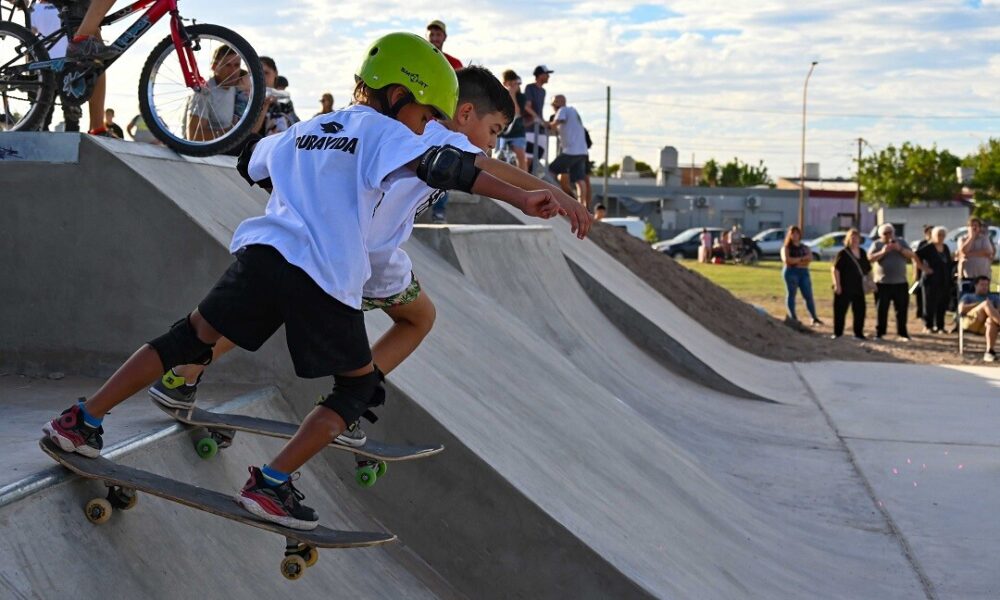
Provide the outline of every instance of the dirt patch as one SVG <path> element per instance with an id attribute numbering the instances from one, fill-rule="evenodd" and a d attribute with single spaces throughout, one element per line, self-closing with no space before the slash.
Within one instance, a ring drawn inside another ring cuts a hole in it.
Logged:
<path id="1" fill-rule="evenodd" d="M 828 339 L 832 331 L 812 330 L 796 331 L 777 319 L 760 311 L 702 276 L 684 267 L 665 254 L 652 250 L 649 245 L 618 228 L 597 223 L 590 234 L 592 240 L 626 267 L 707 329 L 740 349 L 765 358 L 784 361 L 849 360 L 874 361 L 898 361 L 906 359 L 884 349 L 887 343 L 861 342 L 848 336 L 835 340 Z"/>

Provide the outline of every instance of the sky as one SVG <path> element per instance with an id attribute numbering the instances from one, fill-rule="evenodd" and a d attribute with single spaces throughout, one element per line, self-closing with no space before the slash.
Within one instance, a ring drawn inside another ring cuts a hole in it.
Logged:
<path id="1" fill-rule="evenodd" d="M 800 163 L 803 86 L 811 61 L 819 61 L 808 84 L 806 162 L 819 162 L 822 178 L 852 176 L 859 137 L 866 139 L 864 154 L 907 141 L 941 147 L 963 157 L 991 136 L 1000 138 L 1000 0 L 843 0 L 724 2 L 716 0 L 644 1 L 622 0 L 460 0 L 340 1 L 186 0 L 180 3 L 181 16 L 232 28 L 248 39 L 260 55 L 272 56 L 286 78 L 299 116 L 312 116 L 324 91 L 333 92 L 337 107 L 346 103 L 353 85 L 353 74 L 368 44 L 382 34 L 401 30 L 424 34 L 428 21 L 441 18 L 449 28 L 444 50 L 465 62 L 487 66 L 497 75 L 512 67 L 528 83 L 535 65 L 544 64 L 555 71 L 547 87 L 549 99 L 560 93 L 579 111 L 594 141 L 591 157 L 601 164 L 605 149 L 606 89 L 611 88 L 609 161 L 615 164 L 626 154 L 657 167 L 660 147 L 675 146 L 682 164 L 737 158 L 755 164 L 762 160 L 772 176 L 796 176 Z M 164 19 L 110 70 L 108 106 L 115 107 L 124 123 L 137 113 L 136 80 L 149 50 L 169 32 Z"/>

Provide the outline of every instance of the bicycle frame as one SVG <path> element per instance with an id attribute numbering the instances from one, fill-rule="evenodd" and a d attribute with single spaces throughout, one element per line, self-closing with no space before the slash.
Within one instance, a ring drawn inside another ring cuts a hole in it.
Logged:
<path id="1" fill-rule="evenodd" d="M 188 44 L 189 40 L 184 32 L 177 6 L 177 0 L 138 0 L 132 4 L 105 17 L 101 24 L 103 26 L 115 23 L 149 6 L 150 8 L 113 42 L 112 46 L 118 48 L 122 54 L 129 48 L 166 14 L 170 14 L 171 37 L 177 53 L 186 86 L 197 91 L 207 83 L 201 75 L 192 51 Z M 48 69 L 61 72 L 69 60 L 63 58 L 28 64 L 25 70 L 32 71 Z M 61 36 L 72 37 L 65 24 L 62 28 L 40 40 L 46 48 L 51 48 Z M 106 70 L 117 58 L 103 64 Z"/>

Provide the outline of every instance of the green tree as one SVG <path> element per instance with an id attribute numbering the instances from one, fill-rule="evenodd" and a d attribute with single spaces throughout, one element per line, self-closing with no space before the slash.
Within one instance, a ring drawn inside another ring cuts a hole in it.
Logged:
<path id="1" fill-rule="evenodd" d="M 941 201 L 953 199 L 959 192 L 961 187 L 956 176 L 956 170 L 960 163 L 960 159 L 946 150 L 939 150 L 934 146 L 926 148 L 906 142 L 898 148 L 892 145 L 874 155 L 862 158 L 859 173 L 860 182 L 863 189 L 865 201 L 872 204 L 881 204 L 891 207 L 905 207 L 917 201 Z"/>
<path id="2" fill-rule="evenodd" d="M 602 162 L 595 170 L 595 177 L 605 177 L 606 164 Z M 608 173 L 609 176 L 613 176 L 620 171 L 621 165 L 619 164 L 612 164 Z"/>
<path id="3" fill-rule="evenodd" d="M 969 185 L 972 189 L 975 203 L 974 210 L 974 215 L 993 223 L 1000 222 L 1000 139 L 990 137 L 989 141 L 980 145 L 977 152 L 966 157 L 962 162 L 962 166 L 974 168 L 975 173 Z"/>
<path id="4" fill-rule="evenodd" d="M 656 173 L 649 164 L 642 161 L 636 161 L 636 170 L 639 174 L 640 178 L 656 178 Z"/>
<path id="5" fill-rule="evenodd" d="M 721 166 L 713 159 L 706 162 L 702 168 L 702 174 L 699 185 L 714 187 L 718 186 L 725 187 L 750 187 L 758 185 L 774 185 L 768 174 L 767 169 L 761 160 L 756 166 L 741 162 L 738 158 L 734 159 Z"/>
<path id="6" fill-rule="evenodd" d="M 703 167 L 702 167 L 700 180 L 698 185 L 704 187 L 714 187 L 718 186 L 720 170 L 718 162 L 714 159 L 710 159 L 704 163 Z"/>

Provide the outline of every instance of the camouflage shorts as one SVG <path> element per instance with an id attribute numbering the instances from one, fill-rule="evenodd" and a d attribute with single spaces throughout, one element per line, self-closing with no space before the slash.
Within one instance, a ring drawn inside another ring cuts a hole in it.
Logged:
<path id="1" fill-rule="evenodd" d="M 421 288 L 417 279 L 414 275 L 410 284 L 404 291 L 386 298 L 363 298 L 362 303 L 362 310 L 367 311 L 390 308 L 396 306 L 408 304 L 416 300 L 420 293 Z"/>

